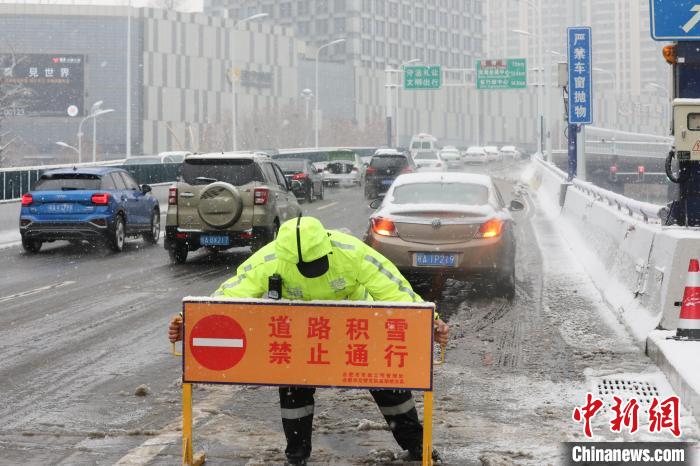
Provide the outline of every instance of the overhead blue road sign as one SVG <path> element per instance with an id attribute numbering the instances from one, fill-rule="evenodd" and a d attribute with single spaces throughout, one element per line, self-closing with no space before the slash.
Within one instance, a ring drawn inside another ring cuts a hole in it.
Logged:
<path id="1" fill-rule="evenodd" d="M 568 102 L 569 124 L 592 124 L 592 43 L 590 27 L 568 28 L 568 57 L 569 69 Z"/>
<path id="2" fill-rule="evenodd" d="M 700 40 L 700 0 L 650 0 L 651 30 L 651 35 L 654 40 L 661 41 L 674 41 L 679 40 L 692 41 L 696 41 Z"/>

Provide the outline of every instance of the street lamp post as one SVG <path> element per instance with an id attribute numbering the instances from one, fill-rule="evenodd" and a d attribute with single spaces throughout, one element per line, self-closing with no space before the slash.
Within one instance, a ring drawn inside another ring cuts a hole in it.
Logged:
<path id="1" fill-rule="evenodd" d="M 304 141 L 304 145 L 308 146 L 309 127 L 308 126 L 310 110 L 310 100 L 314 97 L 313 93 L 310 88 L 306 88 L 302 90 L 301 95 L 305 102 L 305 122 Z"/>
<path id="2" fill-rule="evenodd" d="M 538 144 L 538 152 L 544 153 L 544 137 L 550 132 L 548 131 L 549 123 L 548 118 L 545 118 L 543 88 L 549 93 L 550 71 L 545 69 L 542 48 L 541 22 L 540 23 L 540 33 L 534 34 L 528 31 L 517 29 L 510 30 L 514 33 L 530 37 L 534 36 L 538 42 L 535 62 L 539 65 L 532 70 L 542 71 L 542 81 L 537 92 L 538 134 L 537 138 Z M 547 160 L 551 158 L 551 151 L 548 151 Z M 534 8 L 534 4 L 530 2 L 527 3 Z M 551 99 L 547 98 L 548 102 Z M 540 20 L 541 21 L 541 13 Z"/>
<path id="3" fill-rule="evenodd" d="M 645 88 L 650 90 L 655 89 L 661 91 L 665 96 L 667 102 L 665 108 L 665 118 L 667 127 L 666 129 L 670 131 L 671 125 L 671 116 L 672 112 L 670 94 L 669 89 L 657 83 L 652 83 L 645 84 Z"/>
<path id="4" fill-rule="evenodd" d="M 74 151 L 79 156 L 80 154 L 78 148 L 77 148 L 66 143 L 62 141 L 57 141 L 56 144 L 57 145 L 62 147 L 67 148 Z"/>
<path id="5" fill-rule="evenodd" d="M 320 129 L 319 106 L 320 95 L 319 86 L 319 62 L 320 52 L 324 49 L 333 45 L 345 42 L 346 38 L 340 38 L 327 43 L 317 48 L 315 59 L 315 96 L 316 94 L 315 105 L 314 121 L 315 127 L 315 147 L 318 148 L 319 146 L 319 133 Z"/>
<path id="6" fill-rule="evenodd" d="M 231 51 L 231 68 L 229 71 L 229 77 L 231 84 L 231 114 L 232 122 L 231 126 L 232 136 L 232 143 L 233 151 L 237 151 L 237 99 L 236 78 L 234 70 L 236 58 L 236 41 L 234 36 Z M 242 23 L 262 18 L 267 17 L 268 13 L 258 13 L 242 19 L 236 22 L 233 27 L 234 29 Z"/>
<path id="7" fill-rule="evenodd" d="M 399 67 L 400 72 L 396 89 L 395 114 L 395 119 L 396 147 L 398 147 L 400 143 L 399 137 L 400 125 L 399 121 L 400 119 L 399 96 L 401 89 L 401 81 L 402 73 L 406 65 L 416 63 L 422 61 L 418 58 L 414 58 L 401 63 Z"/>
<path id="8" fill-rule="evenodd" d="M 106 114 L 116 111 L 113 109 L 105 109 L 103 110 L 99 110 L 95 112 L 92 116 L 93 120 L 93 127 L 92 162 L 96 162 L 96 158 L 97 136 L 97 117 Z"/>

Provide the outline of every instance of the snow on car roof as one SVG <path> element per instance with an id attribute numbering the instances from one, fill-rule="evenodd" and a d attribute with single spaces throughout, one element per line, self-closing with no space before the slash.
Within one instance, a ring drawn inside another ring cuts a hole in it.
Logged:
<path id="1" fill-rule="evenodd" d="M 500 149 L 503 151 L 514 151 L 516 150 L 515 146 L 504 146 Z"/>
<path id="2" fill-rule="evenodd" d="M 452 172 L 442 173 L 419 172 L 415 173 L 403 174 L 395 179 L 392 189 L 398 186 L 403 185 L 421 183 L 455 183 L 478 184 L 489 188 L 492 184 L 491 177 L 487 175 L 467 173 Z"/>
<path id="3" fill-rule="evenodd" d="M 242 158 L 249 159 L 256 156 L 262 156 L 260 157 L 270 156 L 266 153 L 262 152 L 239 151 L 237 152 L 224 152 L 212 153 L 189 155 L 186 158 L 186 160 L 200 159 L 231 159 Z"/>
<path id="4" fill-rule="evenodd" d="M 395 149 L 379 149 L 375 152 L 374 156 L 388 155 L 403 155 L 405 154 Z"/>

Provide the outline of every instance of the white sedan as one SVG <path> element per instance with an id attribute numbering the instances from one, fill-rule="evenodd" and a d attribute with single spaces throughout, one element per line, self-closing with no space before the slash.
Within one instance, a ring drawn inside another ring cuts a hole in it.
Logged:
<path id="1" fill-rule="evenodd" d="M 418 171 L 442 172 L 447 170 L 447 163 L 443 160 L 438 152 L 432 151 L 421 151 L 416 154 L 414 161 Z"/>
<path id="2" fill-rule="evenodd" d="M 488 156 L 486 152 L 483 147 L 476 146 L 472 146 L 467 149 L 462 158 L 463 162 L 468 163 L 476 163 L 485 164 L 488 160 Z"/>
<path id="3" fill-rule="evenodd" d="M 439 157 L 449 165 L 458 165 L 461 161 L 461 156 L 459 151 L 456 147 L 448 146 L 442 149 L 439 153 Z"/>

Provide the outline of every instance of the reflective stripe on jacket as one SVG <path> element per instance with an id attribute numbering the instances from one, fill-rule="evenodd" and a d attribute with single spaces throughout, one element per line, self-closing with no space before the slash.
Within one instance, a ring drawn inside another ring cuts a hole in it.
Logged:
<path id="1" fill-rule="evenodd" d="M 353 236 L 336 231 L 327 231 L 332 247 L 329 257 L 329 269 L 327 273 L 317 278 L 305 278 L 299 272 L 295 263 L 278 259 L 276 253 L 276 240 L 262 248 L 238 267 L 236 275 L 222 284 L 213 296 L 245 298 L 261 298 L 267 295 L 269 277 L 277 272 L 282 278 L 282 297 L 291 300 L 370 300 L 404 302 L 419 302 L 423 300 L 412 289 L 408 282 L 388 259 Z"/>

